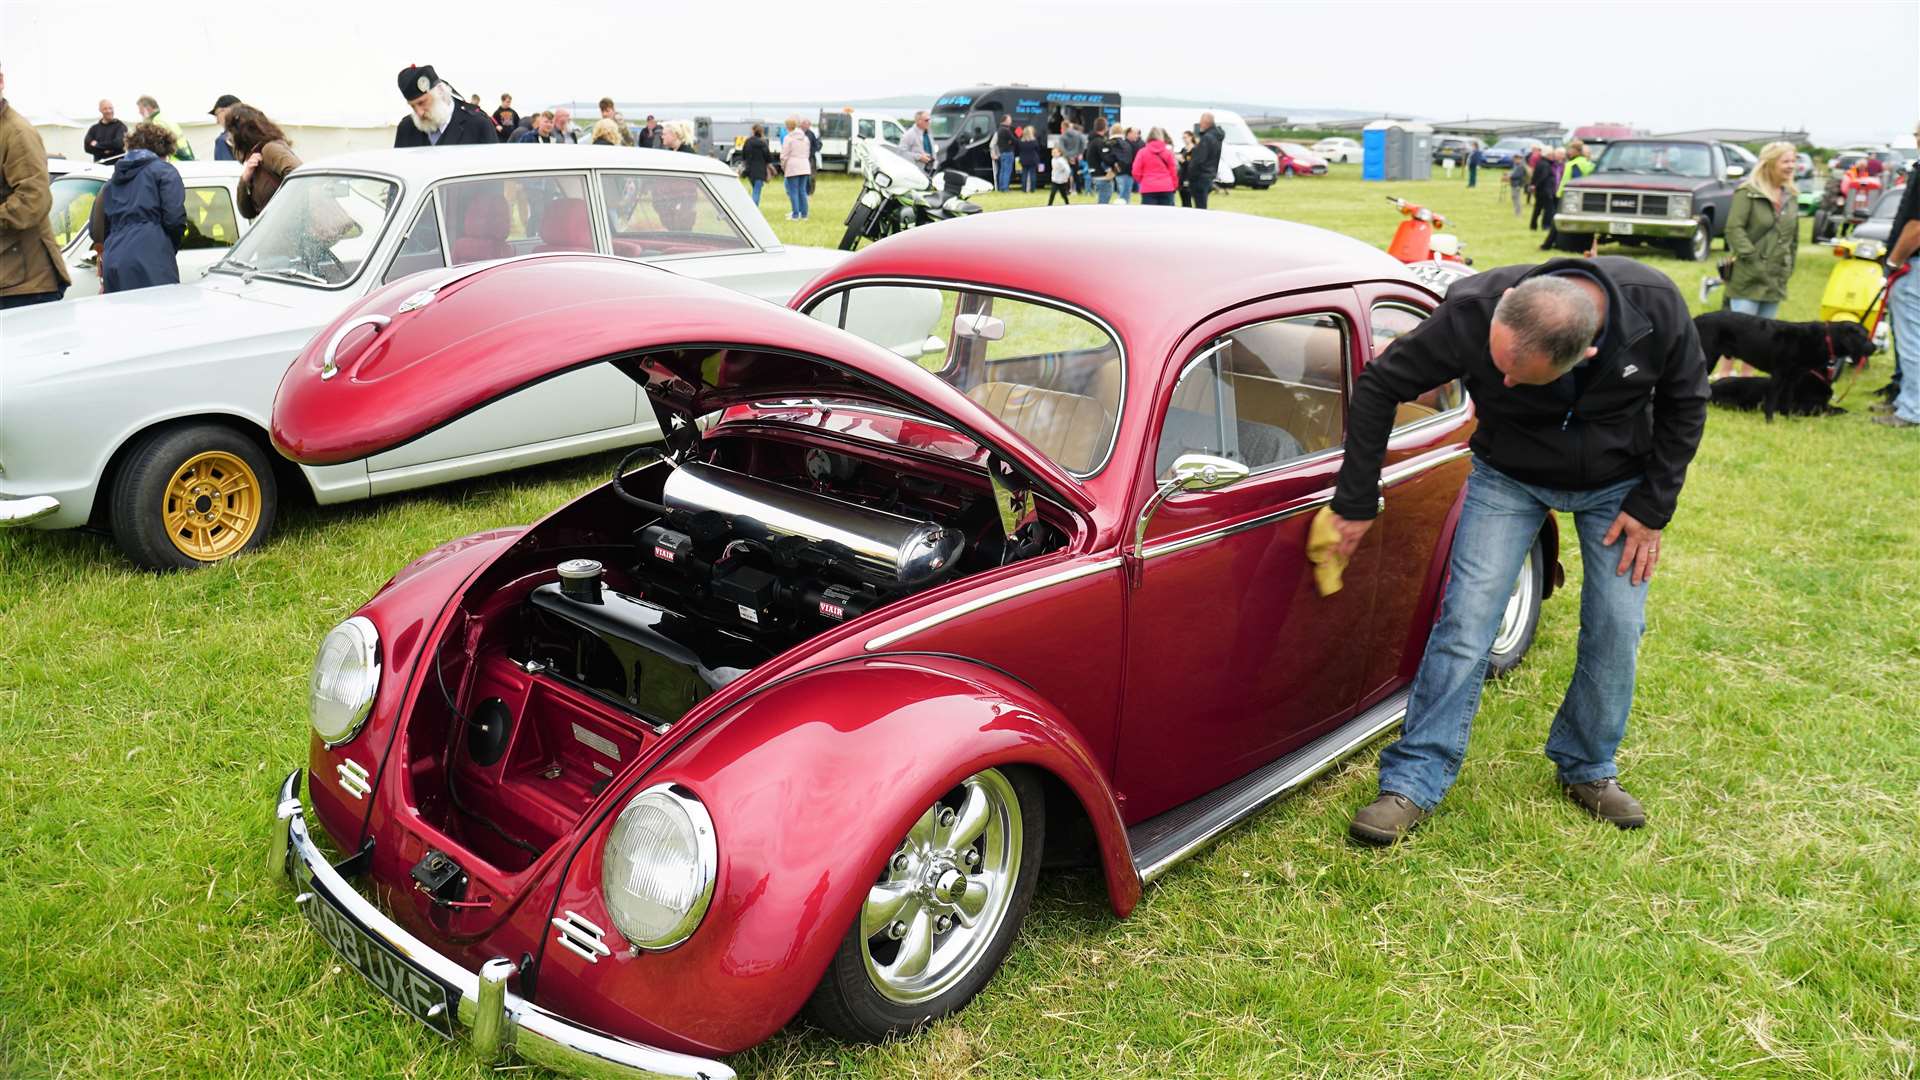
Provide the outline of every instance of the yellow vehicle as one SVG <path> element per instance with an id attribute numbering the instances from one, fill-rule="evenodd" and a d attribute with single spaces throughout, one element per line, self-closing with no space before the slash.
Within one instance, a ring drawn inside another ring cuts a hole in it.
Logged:
<path id="1" fill-rule="evenodd" d="M 1869 238 L 1847 237 L 1835 241 L 1830 245 L 1838 261 L 1830 273 L 1821 298 L 1819 318 L 1823 321 L 1854 321 L 1866 326 L 1879 344 L 1884 331 L 1880 327 L 1887 282 L 1885 266 L 1879 261 L 1887 253 L 1883 241 Z"/>

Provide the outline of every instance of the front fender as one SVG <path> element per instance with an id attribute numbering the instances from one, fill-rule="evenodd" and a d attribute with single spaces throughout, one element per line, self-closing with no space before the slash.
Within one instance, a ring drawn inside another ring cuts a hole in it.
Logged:
<path id="1" fill-rule="evenodd" d="M 572 859 L 550 917 L 573 911 L 606 928 L 613 955 L 592 963 L 554 946 L 540 957 L 539 985 L 542 1004 L 610 1031 L 697 1052 L 728 1053 L 756 1044 L 783 1026 L 807 1000 L 854 920 L 869 888 L 912 824 L 935 798 L 982 768 L 1020 764 L 1048 771 L 1077 796 L 1093 824 L 1116 914 L 1128 914 L 1141 893 L 1117 807 L 1102 772 L 1076 732 L 1039 696 L 1004 673 L 961 658 L 926 653 L 869 656 L 801 673 L 743 700 L 729 716 L 705 727 L 615 799 Z M 714 895 L 702 924 L 686 943 L 667 952 L 633 954 L 619 938 L 601 900 L 601 853 L 613 819 L 635 791 L 665 782 L 680 784 L 699 796 L 713 820 L 720 860 Z"/>

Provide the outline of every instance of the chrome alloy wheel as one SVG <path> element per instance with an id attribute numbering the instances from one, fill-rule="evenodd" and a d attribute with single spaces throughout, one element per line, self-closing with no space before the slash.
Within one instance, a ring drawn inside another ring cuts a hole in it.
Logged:
<path id="1" fill-rule="evenodd" d="M 996 937 L 1007 913 L 1021 866 L 1023 832 L 1019 800 L 1004 774 L 990 768 L 969 778 L 921 814 L 872 887 L 860 915 L 861 953 L 873 989 L 889 1001 L 909 1005 L 939 996 L 971 972 Z"/>
<path id="2" fill-rule="evenodd" d="M 1524 561 L 1512 592 L 1506 604 L 1500 625 L 1491 649 L 1492 654 L 1501 655 L 1513 651 L 1527 631 L 1531 606 L 1537 602 L 1537 590 L 1534 583 L 1533 559 L 1531 553 Z"/>

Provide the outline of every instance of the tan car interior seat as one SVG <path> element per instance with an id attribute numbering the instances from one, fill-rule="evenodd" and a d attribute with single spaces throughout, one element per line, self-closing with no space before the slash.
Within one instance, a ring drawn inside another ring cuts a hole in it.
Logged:
<path id="1" fill-rule="evenodd" d="M 983 382 L 967 390 L 968 397 L 1039 449 L 1043 454 L 1070 471 L 1083 472 L 1090 469 L 1104 456 L 1113 428 L 1112 416 L 1098 401 L 1082 395 L 1043 389 L 1013 382 Z"/>

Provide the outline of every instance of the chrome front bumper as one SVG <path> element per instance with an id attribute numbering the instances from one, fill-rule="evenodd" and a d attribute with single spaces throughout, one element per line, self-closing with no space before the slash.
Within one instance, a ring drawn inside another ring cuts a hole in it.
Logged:
<path id="1" fill-rule="evenodd" d="M 1693 218 L 1642 218 L 1624 215 L 1614 216 L 1581 212 L 1562 212 L 1555 213 L 1553 221 L 1556 230 L 1568 233 L 1598 233 L 1676 239 L 1687 239 L 1694 235 L 1696 224 Z"/>
<path id="2" fill-rule="evenodd" d="M 301 891 L 295 901 L 301 904 L 332 902 L 359 930 L 391 947 L 408 964 L 459 991 L 457 1026 L 466 1028 L 477 1052 L 492 1063 L 511 1054 L 566 1075 L 614 1080 L 733 1080 L 735 1072 L 720 1062 L 650 1047 L 576 1025 L 508 991 L 507 983 L 517 966 L 505 957 L 487 961 L 476 974 L 435 951 L 385 915 L 344 879 L 310 838 L 299 796 L 300 769 L 285 779 L 279 793 L 270 862 L 271 873 L 289 878 Z"/>
<path id="3" fill-rule="evenodd" d="M 0 498 L 0 528 L 24 525 L 52 514 L 60 509 L 60 501 L 50 496 L 31 496 L 18 498 Z"/>

